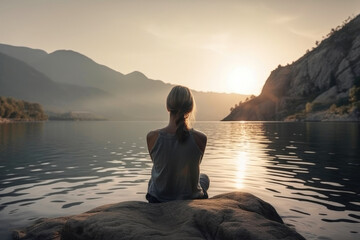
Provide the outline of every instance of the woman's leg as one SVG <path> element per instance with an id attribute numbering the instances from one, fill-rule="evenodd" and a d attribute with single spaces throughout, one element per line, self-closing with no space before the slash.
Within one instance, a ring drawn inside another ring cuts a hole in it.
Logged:
<path id="1" fill-rule="evenodd" d="M 207 190 L 209 189 L 210 181 L 209 177 L 205 174 L 200 174 L 199 181 L 201 187 L 202 187 L 204 194 L 204 198 L 208 198 Z"/>
<path id="2" fill-rule="evenodd" d="M 158 199 L 151 195 L 152 194 L 147 193 L 146 195 L 146 199 L 147 199 L 149 203 L 161 203 Z"/>

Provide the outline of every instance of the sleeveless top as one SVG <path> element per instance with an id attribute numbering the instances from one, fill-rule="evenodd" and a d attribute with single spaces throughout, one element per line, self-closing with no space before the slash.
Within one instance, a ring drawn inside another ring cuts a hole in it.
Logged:
<path id="1" fill-rule="evenodd" d="M 202 160 L 203 154 L 196 143 L 192 131 L 189 131 L 190 134 L 184 142 L 180 143 L 175 134 L 171 134 L 160 130 L 158 137 L 150 153 L 153 164 L 151 175 L 151 178 L 148 185 L 148 193 L 160 201 L 163 202 L 180 199 L 187 199 L 202 198 L 204 195 L 203 191 L 199 183 L 199 166 Z"/>

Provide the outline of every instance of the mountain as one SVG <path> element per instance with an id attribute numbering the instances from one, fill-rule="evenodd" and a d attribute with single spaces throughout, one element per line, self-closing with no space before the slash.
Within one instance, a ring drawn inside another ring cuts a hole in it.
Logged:
<path id="1" fill-rule="evenodd" d="M 19 60 L 1 53 L 0 54 L 0 95 L 3 96 L 13 97 L 29 101 L 42 103 L 46 108 L 57 109 L 66 109 L 69 104 L 76 108 L 83 108 L 87 107 L 83 103 L 89 99 L 95 99 L 102 98 L 108 94 L 105 92 L 94 88 L 86 87 L 82 87 L 74 85 L 58 83 L 55 82 L 42 73 L 33 68 L 27 64 Z"/>
<path id="2" fill-rule="evenodd" d="M 48 54 L 44 50 L 27 48 L 28 47 L 15 47 L 8 45 L 4 44 L 0 44 L 0 52 L 7 55 L 20 60 L 30 65 L 31 65 L 31 63 L 39 60 L 47 56 Z"/>
<path id="3" fill-rule="evenodd" d="M 66 111 L 73 110 L 84 110 L 89 111 L 89 108 L 96 113 L 109 119 L 130 120 L 167 120 L 167 113 L 165 107 L 165 103 L 166 97 L 173 85 L 164 83 L 162 81 L 149 79 L 142 73 L 137 71 L 127 74 L 123 74 L 98 63 L 87 57 L 79 53 L 68 50 L 59 50 L 49 54 L 41 50 L 0 44 L 0 52 L 4 53 L 25 63 L 46 77 L 54 83 L 65 85 L 70 84 L 79 88 L 91 89 L 103 92 L 102 97 L 90 97 L 83 102 L 86 109 L 76 108 L 72 108 L 72 99 L 65 99 L 66 103 L 69 107 Z M 218 93 L 213 93 L 193 91 L 198 107 L 197 120 L 219 120 L 225 115 L 232 104 L 245 98 L 246 95 Z M 38 94 L 32 89 L 22 96 L 15 96 L 26 100 L 29 97 Z M 37 101 L 42 103 L 47 110 L 51 110 L 44 103 L 48 100 Z M 60 98 L 56 101 L 59 105 L 63 105 L 63 98 Z M 55 98 L 49 96 L 48 101 L 54 101 Z M 77 93 L 81 94 L 80 89 Z"/>
<path id="4" fill-rule="evenodd" d="M 333 29 L 323 41 L 315 48 L 296 61 L 289 65 L 285 66 L 280 66 L 271 73 L 266 82 L 259 96 L 237 106 L 233 110 L 224 120 L 328 120 L 345 119 L 354 120 L 359 119 L 359 102 L 360 98 L 356 98 L 360 92 L 360 15 L 349 21 L 344 21 L 343 25 Z M 350 97 L 354 95 L 355 98 Z"/>

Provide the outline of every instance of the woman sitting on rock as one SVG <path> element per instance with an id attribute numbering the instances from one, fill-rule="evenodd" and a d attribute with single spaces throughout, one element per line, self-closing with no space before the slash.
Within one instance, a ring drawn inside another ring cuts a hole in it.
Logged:
<path id="1" fill-rule="evenodd" d="M 151 175 L 148 186 L 148 192 L 145 198 L 151 203 L 156 203 L 184 199 L 204 199 L 208 198 L 207 191 L 209 187 L 209 179 L 207 175 L 201 174 L 199 167 L 205 150 L 207 139 L 206 135 L 189 127 L 189 119 L 194 111 L 195 107 L 195 103 L 192 93 L 187 87 L 179 86 L 175 86 L 170 92 L 167 98 L 167 109 L 170 114 L 169 124 L 164 128 L 149 132 L 147 136 L 147 142 L 148 148 L 153 164 Z"/>

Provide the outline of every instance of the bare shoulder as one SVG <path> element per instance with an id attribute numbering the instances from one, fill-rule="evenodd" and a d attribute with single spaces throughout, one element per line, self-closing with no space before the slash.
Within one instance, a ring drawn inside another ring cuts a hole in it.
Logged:
<path id="1" fill-rule="evenodd" d="M 150 131 L 147 135 L 147 139 L 148 141 L 154 139 L 152 138 L 157 138 L 157 137 L 159 133 L 160 129 L 158 129 L 156 130 Z"/>
<path id="2" fill-rule="evenodd" d="M 206 141 L 205 142 L 207 141 L 207 137 L 203 132 L 193 129 L 192 131 L 195 137 L 202 141 Z"/>
<path id="3" fill-rule="evenodd" d="M 158 137 L 160 130 L 161 129 L 157 129 L 157 130 L 150 131 L 147 135 L 146 140 L 147 138 L 147 142 L 148 150 L 150 153 Z"/>
<path id="4" fill-rule="evenodd" d="M 203 133 L 194 129 L 192 130 L 194 138 L 198 146 L 202 152 L 204 152 L 206 147 L 207 141 L 207 136 Z"/>

